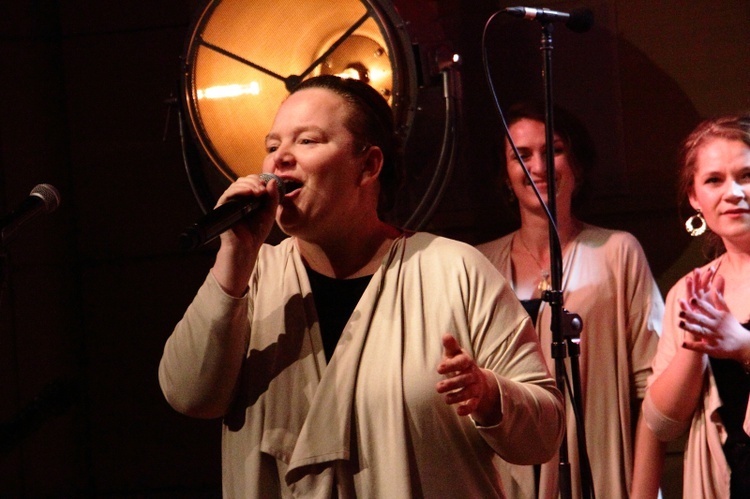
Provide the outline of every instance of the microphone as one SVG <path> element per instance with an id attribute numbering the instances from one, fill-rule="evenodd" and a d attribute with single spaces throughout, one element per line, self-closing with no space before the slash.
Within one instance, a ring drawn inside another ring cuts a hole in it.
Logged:
<path id="1" fill-rule="evenodd" d="M 593 12 L 587 8 L 582 8 L 576 9 L 568 13 L 556 11 L 544 8 L 518 7 L 508 7 L 502 11 L 513 16 L 533 20 L 537 20 L 544 23 L 559 21 L 565 22 L 566 27 L 577 33 L 582 33 L 587 31 L 593 26 L 594 20 Z"/>
<path id="2" fill-rule="evenodd" d="M 20 226 L 41 213 L 50 213 L 57 209 L 60 203 L 60 196 L 58 190 L 53 186 L 49 184 L 38 184 L 32 190 L 27 198 L 15 209 L 1 219 L 0 220 L 0 244 L 4 244 L 11 239 L 12 236 Z"/>
<path id="3" fill-rule="evenodd" d="M 184 250 L 195 249 L 211 241 L 227 230 L 251 212 L 262 206 L 265 200 L 264 196 L 258 197 L 245 196 L 229 199 L 223 204 L 209 212 L 200 220 L 186 229 L 179 237 L 180 247 Z M 266 183 L 275 180 L 280 199 L 285 195 L 285 186 L 281 179 L 275 175 L 265 173 L 258 175 Z"/>

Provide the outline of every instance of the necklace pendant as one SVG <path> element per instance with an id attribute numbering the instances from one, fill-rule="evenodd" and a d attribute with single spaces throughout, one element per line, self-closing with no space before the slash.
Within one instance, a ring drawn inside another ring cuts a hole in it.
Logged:
<path id="1" fill-rule="evenodd" d="M 539 283 L 537 289 L 541 292 L 549 291 L 552 288 L 550 280 L 550 276 L 548 272 L 543 272 L 542 274 L 542 278 Z"/>

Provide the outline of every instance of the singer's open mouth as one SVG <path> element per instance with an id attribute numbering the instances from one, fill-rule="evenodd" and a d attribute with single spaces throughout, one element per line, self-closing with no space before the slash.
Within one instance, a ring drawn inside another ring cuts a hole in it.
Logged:
<path id="1" fill-rule="evenodd" d="M 283 182 L 286 195 L 288 195 L 294 191 L 302 187 L 303 183 L 293 180 L 284 179 Z"/>

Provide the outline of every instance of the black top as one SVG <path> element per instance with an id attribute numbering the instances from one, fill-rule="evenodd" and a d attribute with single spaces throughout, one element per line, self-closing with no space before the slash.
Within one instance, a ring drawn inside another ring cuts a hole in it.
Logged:
<path id="1" fill-rule="evenodd" d="M 725 455 L 731 470 L 730 486 L 731 490 L 731 497 L 750 497 L 750 437 L 744 431 L 742 427 L 744 421 L 750 390 L 750 376 L 745 371 L 741 364 L 734 360 L 709 357 L 711 367 L 723 405 L 717 409 L 728 434 L 727 439 L 723 447 Z M 746 329 L 750 329 L 750 323 L 742 324 Z"/>
<path id="2" fill-rule="evenodd" d="M 306 268 L 318 317 L 326 359 L 330 361 L 343 329 L 371 279 L 372 275 L 349 279 L 338 279 L 328 277 L 316 272 L 308 267 Z"/>
<path id="3" fill-rule="evenodd" d="M 536 327 L 536 322 L 539 311 L 541 306 L 542 300 L 539 298 L 535 299 L 521 300 L 521 303 L 528 314 L 532 320 L 532 322 Z"/>

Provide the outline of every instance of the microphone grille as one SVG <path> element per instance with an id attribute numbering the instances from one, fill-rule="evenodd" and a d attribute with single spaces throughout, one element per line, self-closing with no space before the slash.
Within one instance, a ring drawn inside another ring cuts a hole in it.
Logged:
<path id="1" fill-rule="evenodd" d="M 46 213 L 50 213 L 57 209 L 60 204 L 60 195 L 58 190 L 50 184 L 37 184 L 31 191 L 30 195 L 39 197 L 42 201 L 44 205 Z"/>
<path id="2" fill-rule="evenodd" d="M 277 176 L 273 174 L 265 173 L 261 173 L 259 176 L 266 184 L 272 180 L 275 180 L 277 188 L 279 194 L 279 198 L 283 198 L 286 193 L 286 189 L 283 181 Z"/>

